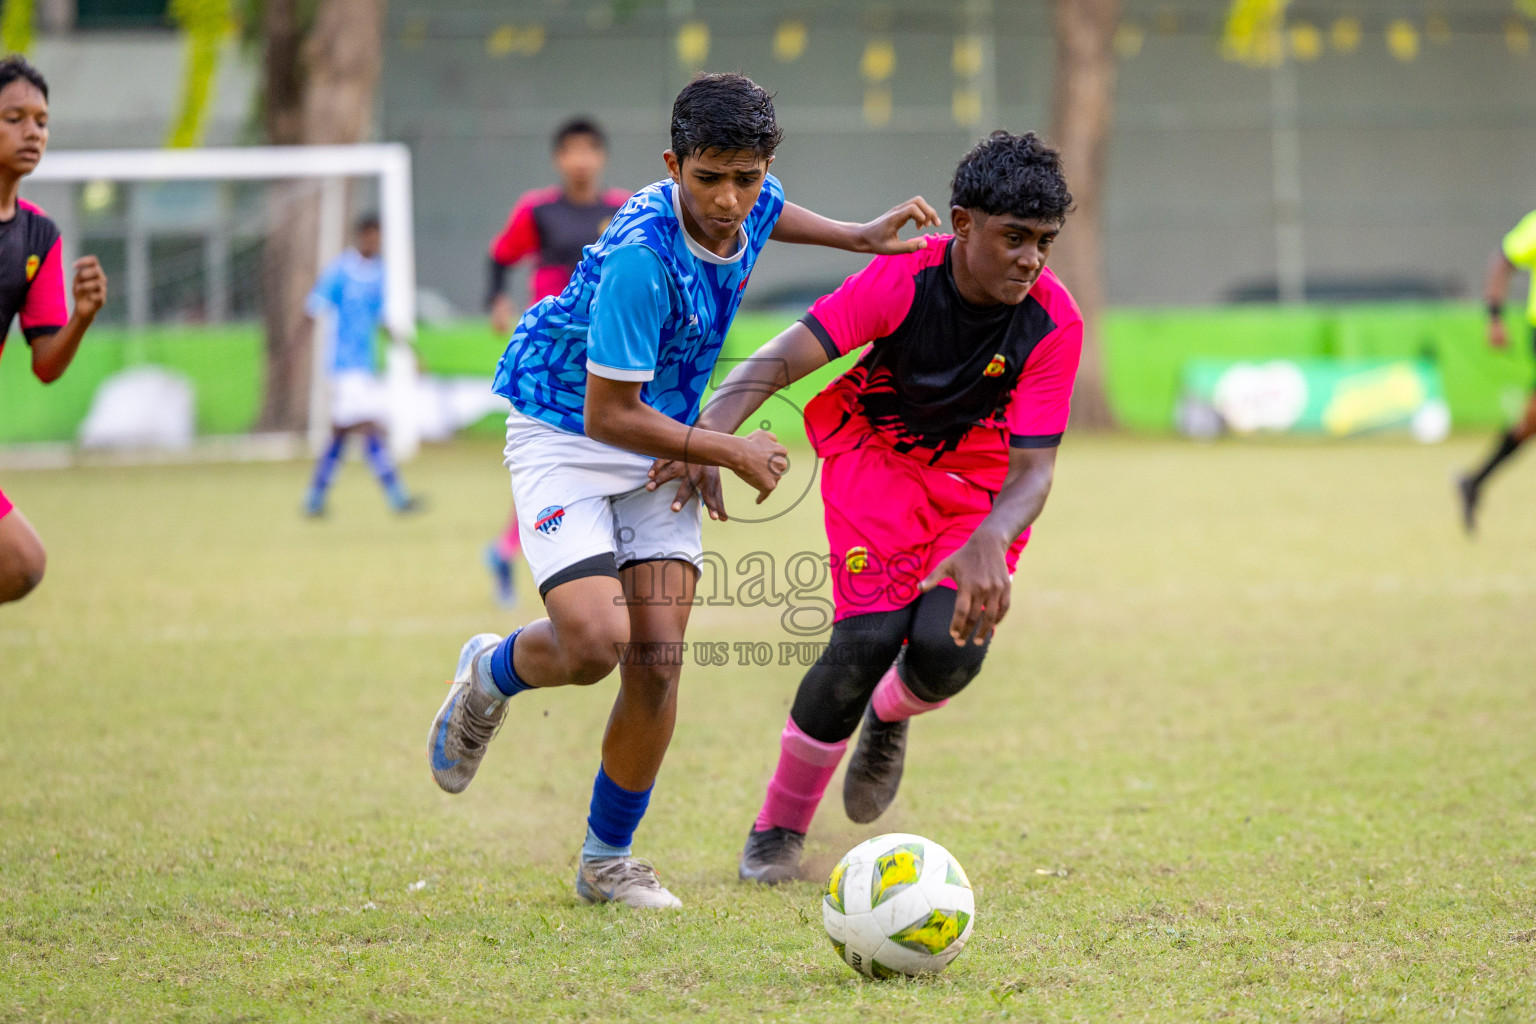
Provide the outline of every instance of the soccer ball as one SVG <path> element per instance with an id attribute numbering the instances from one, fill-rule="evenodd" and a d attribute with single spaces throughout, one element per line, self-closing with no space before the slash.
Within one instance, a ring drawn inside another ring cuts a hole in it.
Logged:
<path id="1" fill-rule="evenodd" d="M 917 835 L 894 833 L 872 838 L 849 851 L 834 868 L 826 888 L 823 904 L 824 926 L 839 956 L 856 971 L 876 979 L 940 972 L 963 948 L 971 935 L 974 918 L 974 895 L 961 864 L 939 844 Z"/>

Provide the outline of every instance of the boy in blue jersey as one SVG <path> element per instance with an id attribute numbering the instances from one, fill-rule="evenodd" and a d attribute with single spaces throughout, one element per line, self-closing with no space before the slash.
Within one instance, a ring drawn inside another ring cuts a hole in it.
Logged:
<path id="1" fill-rule="evenodd" d="M 653 458 L 670 458 L 729 468 L 765 497 L 786 467 L 784 447 L 766 430 L 741 437 L 693 428 L 702 395 L 756 259 L 769 238 L 875 253 L 915 252 L 924 242 L 896 237 L 904 224 L 937 225 L 937 214 L 919 197 L 864 225 L 833 222 L 785 201 L 781 185 L 767 173 L 781 135 L 768 94 L 744 75 L 699 75 L 677 96 L 672 114 L 668 177 L 640 191 L 621 208 L 596 244 L 587 248 L 565 291 L 534 306 L 522 317 L 498 369 L 496 390 L 511 400 L 506 455 L 527 558 L 548 614 L 503 638 L 482 633 L 464 644 L 450 691 L 429 733 L 428 755 L 435 781 L 450 793 L 468 787 L 512 696 L 529 688 L 597 683 L 619 666 L 621 687 L 604 737 L 575 887 L 583 900 L 659 908 L 681 906 L 648 865 L 631 857 L 631 844 L 673 731 L 684 636 L 702 550 L 702 511 L 697 499 L 674 511 L 671 495 L 645 488 Z"/>
<path id="2" fill-rule="evenodd" d="M 388 410 L 384 388 L 376 372 L 376 340 L 384 313 L 384 269 L 379 255 L 381 246 L 380 222 L 375 215 L 366 215 L 355 226 L 355 246 L 345 251 L 324 270 L 306 302 L 306 314 L 312 320 L 328 310 L 334 315 L 330 352 L 326 362 L 332 435 L 328 447 L 319 455 L 303 509 L 310 518 L 324 514 L 326 495 L 350 433 L 363 434 L 366 456 L 393 510 L 404 513 L 416 510 L 420 504 L 405 491 L 383 439 Z"/>

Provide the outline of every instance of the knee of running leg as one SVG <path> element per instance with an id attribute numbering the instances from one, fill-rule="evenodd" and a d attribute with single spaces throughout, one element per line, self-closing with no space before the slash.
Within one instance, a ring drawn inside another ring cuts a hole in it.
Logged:
<path id="1" fill-rule="evenodd" d="M 844 699 L 846 693 L 834 693 L 830 701 L 821 699 L 823 695 L 810 690 L 803 683 L 801 693 L 797 695 L 789 717 L 802 732 L 819 742 L 836 743 L 846 740 L 855 732 L 868 702 L 868 694 L 858 694 L 852 700 Z"/>
<path id="2" fill-rule="evenodd" d="M 27 566 L 23 578 L 27 592 L 34 590 L 42 582 L 46 568 L 46 557 L 42 552 L 38 552 L 36 559 Z"/>
<path id="3" fill-rule="evenodd" d="M 568 681 L 575 685 L 591 685 L 601 681 L 611 674 L 619 662 L 619 651 L 627 639 L 600 628 L 581 630 L 574 635 L 561 635 L 560 640 Z"/>
<path id="4" fill-rule="evenodd" d="M 43 579 L 46 567 L 46 556 L 40 549 L 34 552 L 30 551 L 20 554 L 0 579 L 0 601 L 11 601 L 18 600 L 36 589 Z"/>
<path id="5" fill-rule="evenodd" d="M 909 640 L 903 667 L 903 680 L 915 696 L 924 701 L 937 702 L 954 696 L 966 687 L 981 670 L 987 647 L 972 644 L 956 645 L 946 632 L 940 637 L 914 637 Z"/>
<path id="6" fill-rule="evenodd" d="M 631 663 L 624 668 L 623 683 L 627 699 L 638 699 L 653 707 L 661 708 L 674 699 L 680 675 L 680 665 L 668 663 L 651 663 L 637 664 Z"/>
<path id="7" fill-rule="evenodd" d="M 569 679 L 573 685 L 593 685 L 608 677 L 618 664 L 618 655 L 610 648 L 605 651 L 601 646 L 587 647 L 567 653 L 566 663 Z"/>

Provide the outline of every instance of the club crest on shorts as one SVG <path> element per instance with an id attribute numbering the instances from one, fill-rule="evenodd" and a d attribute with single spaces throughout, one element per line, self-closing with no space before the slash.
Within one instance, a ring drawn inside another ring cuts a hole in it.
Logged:
<path id="1" fill-rule="evenodd" d="M 845 555 L 845 565 L 848 571 L 855 574 L 864 572 L 868 565 L 868 552 L 865 546 L 856 546 L 848 549 Z"/>
<path id="2" fill-rule="evenodd" d="M 40 257 L 34 254 L 28 256 L 25 266 L 25 273 L 27 281 L 32 281 L 40 267 Z"/>
<path id="3" fill-rule="evenodd" d="M 562 526 L 566 508 L 562 506 L 551 506 L 539 511 L 534 524 L 535 529 L 544 535 L 551 536 L 558 532 Z"/>
<path id="4" fill-rule="evenodd" d="M 984 376 L 989 377 L 997 377 L 1002 375 L 1006 368 L 1006 360 L 1003 354 L 1000 353 L 995 355 L 984 370 Z"/>

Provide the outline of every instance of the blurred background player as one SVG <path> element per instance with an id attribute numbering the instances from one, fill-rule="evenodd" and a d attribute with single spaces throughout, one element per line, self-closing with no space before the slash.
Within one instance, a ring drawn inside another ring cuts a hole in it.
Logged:
<path id="1" fill-rule="evenodd" d="M 857 823 L 874 822 L 893 801 L 902 775 L 908 719 L 943 706 L 980 672 L 993 630 L 1008 611 L 1013 569 L 1048 495 L 1081 353 L 1083 323 L 1073 298 L 1044 264 L 1072 203 L 1056 153 L 1033 136 L 995 132 L 965 156 L 954 174 L 950 212 L 954 235 L 932 237 L 922 252 L 878 257 L 731 373 L 698 420 L 700 428 L 731 433 L 774 391 L 867 344 L 861 360 L 807 404 L 806 427 L 819 456 L 836 612 L 828 649 L 803 678 L 781 737 L 781 756 L 742 855 L 739 876 L 770 884 L 796 877 L 806 831 L 850 737 L 863 719 L 859 742 L 845 775 L 844 808 Z M 680 503 L 698 487 L 710 508 L 720 503 L 718 471 L 694 465 L 675 496 Z M 656 485 L 685 472 L 675 463 L 656 464 Z"/>
<path id="2" fill-rule="evenodd" d="M 48 137 L 48 87 L 42 74 L 18 54 L 0 60 L 0 353 L 13 320 L 19 316 L 22 331 L 30 350 L 33 375 L 46 384 L 58 379 L 73 360 L 82 338 L 105 301 L 107 280 L 94 255 L 75 260 L 73 285 L 74 313 L 70 315 L 66 306 L 59 230 L 40 208 L 17 197 L 21 179 L 35 169 L 46 148 Z M 36 587 L 44 574 L 46 557 L 43 542 L 27 520 L 0 489 L 0 603 L 18 600 Z"/>
<path id="3" fill-rule="evenodd" d="M 494 332 L 505 340 L 518 311 L 507 290 L 508 269 L 521 262 L 533 259 L 528 301 L 522 310 L 564 290 L 585 246 L 594 243 L 630 193 L 600 187 L 607 158 L 606 135 L 597 123 L 581 116 L 564 122 L 552 136 L 552 162 L 560 184 L 525 193 L 514 206 L 501 233 L 491 243 L 489 262 L 490 280 L 487 300 Z M 521 549 L 515 507 L 501 536 L 487 547 L 485 561 L 493 576 L 498 599 L 508 607 L 515 602 L 513 562 Z"/>
<path id="4" fill-rule="evenodd" d="M 629 197 L 628 191 L 601 188 L 607 157 L 606 135 L 598 124 L 589 119 L 577 117 L 562 124 L 552 136 L 552 163 L 560 184 L 529 191 L 517 200 L 501 233 L 493 241 L 490 249 L 488 303 L 494 332 L 505 338 L 517 313 L 548 297 L 560 294 L 581 258 L 583 248 L 596 241 L 615 213 Z M 533 264 L 527 304 L 515 305 L 507 289 L 508 270 L 530 258 Z"/>
<path id="5" fill-rule="evenodd" d="M 619 668 L 620 689 L 604 733 L 575 884 L 581 900 L 661 909 L 682 905 L 631 847 L 674 730 L 683 646 L 703 547 L 700 504 L 679 503 L 646 487 L 654 458 L 685 459 L 728 467 L 764 497 L 784 470 L 785 450 L 767 430 L 740 437 L 691 427 L 746 284 L 768 239 L 864 252 L 906 252 L 923 245 L 896 237 L 902 225 L 938 221 L 928 204 L 914 198 L 866 225 L 833 222 L 788 202 L 768 168 L 781 137 L 770 95 L 744 75 L 696 76 L 674 100 L 666 177 L 638 193 L 583 258 L 568 288 L 525 313 L 497 370 L 496 391 L 509 399 L 506 458 L 522 522 L 524 550 L 548 614 L 507 635 L 478 634 L 463 644 L 451 688 L 430 728 L 427 755 L 434 779 L 445 792 L 460 793 L 470 784 L 513 696 L 532 688 L 596 684 Z"/>
<path id="6" fill-rule="evenodd" d="M 329 310 L 332 314 L 329 356 L 325 362 L 328 378 L 332 432 L 329 445 L 319 456 L 304 504 L 306 516 L 323 516 L 328 490 L 350 434 L 363 434 L 366 457 L 392 508 L 400 514 L 417 510 L 420 503 L 406 492 L 384 441 L 388 409 L 386 392 L 377 372 L 377 340 L 384 312 L 384 266 L 380 257 L 381 234 L 378 216 L 370 214 L 359 219 L 355 227 L 354 244 L 325 268 L 306 302 L 306 315 L 311 321 Z"/>
<path id="7" fill-rule="evenodd" d="M 1488 315 L 1488 340 L 1496 348 L 1505 348 L 1508 342 L 1507 328 L 1503 318 L 1503 308 L 1509 285 L 1517 267 L 1529 269 L 1536 265 L 1536 210 L 1528 214 L 1503 238 L 1501 246 L 1490 256 L 1485 285 Z M 1474 530 L 1482 486 L 1493 472 L 1536 432 L 1536 392 L 1532 393 L 1522 419 L 1498 438 L 1494 449 L 1480 468 L 1461 477 L 1458 483 L 1465 529 L 1470 533 Z M 1529 325 L 1536 329 L 1536 281 L 1528 288 L 1527 319 Z"/>

